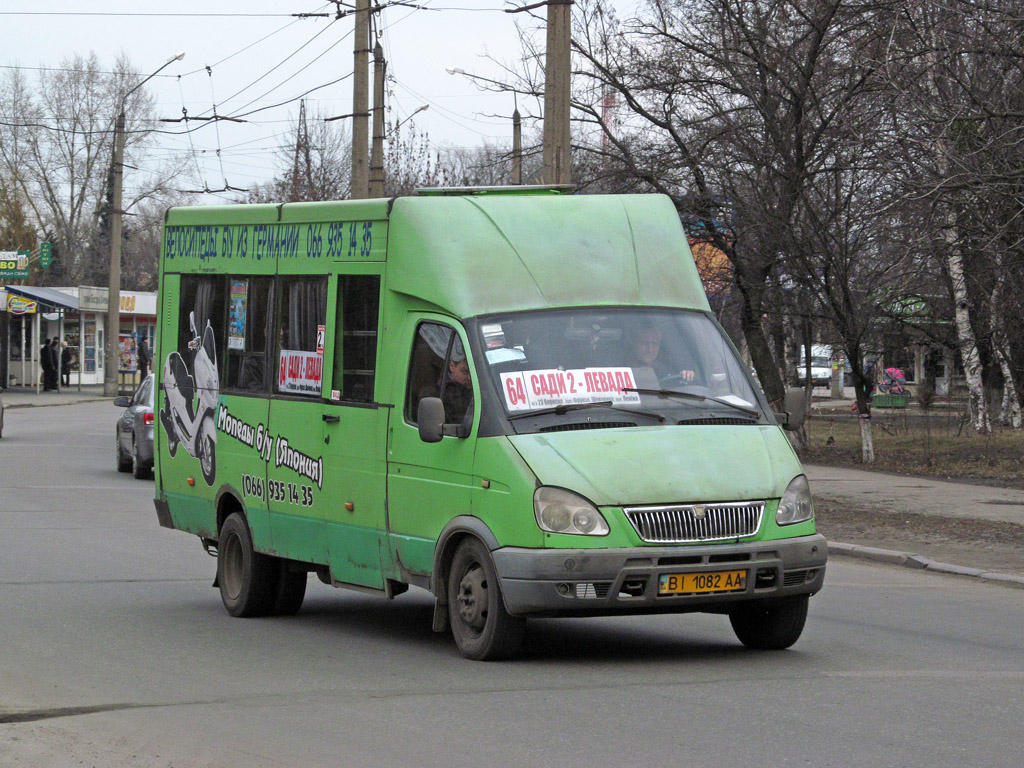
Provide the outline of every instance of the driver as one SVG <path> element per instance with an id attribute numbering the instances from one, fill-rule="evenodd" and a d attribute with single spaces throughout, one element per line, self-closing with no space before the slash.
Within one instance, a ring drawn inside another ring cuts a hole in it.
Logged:
<path id="1" fill-rule="evenodd" d="M 634 368 L 651 368 L 660 381 L 670 377 L 678 375 L 684 383 L 690 384 L 696 375 L 692 369 L 684 369 L 680 371 L 672 371 L 669 366 L 658 360 L 662 336 L 660 330 L 656 326 L 644 324 L 640 327 L 634 339 L 631 351 L 630 366 Z"/>
<path id="2" fill-rule="evenodd" d="M 441 388 L 441 398 L 444 405 L 446 423 L 462 423 L 471 422 L 473 411 L 473 388 L 472 381 L 467 360 L 460 341 L 456 339 L 449 358 L 447 376 L 439 383 Z"/>

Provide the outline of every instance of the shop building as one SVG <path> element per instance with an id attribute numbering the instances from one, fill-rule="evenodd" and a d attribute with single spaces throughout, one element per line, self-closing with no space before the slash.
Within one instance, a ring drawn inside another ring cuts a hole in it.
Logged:
<path id="1" fill-rule="evenodd" d="M 104 383 L 106 320 L 108 288 L 84 286 L 56 288 L 8 285 L 0 287 L 0 386 L 39 388 L 41 377 L 40 353 L 44 340 L 58 337 L 66 341 L 71 352 L 71 388 Z M 119 377 L 123 388 L 134 386 L 138 376 L 137 347 L 143 337 L 153 349 L 157 301 L 155 292 L 120 291 L 119 341 L 120 357 L 118 364 Z"/>

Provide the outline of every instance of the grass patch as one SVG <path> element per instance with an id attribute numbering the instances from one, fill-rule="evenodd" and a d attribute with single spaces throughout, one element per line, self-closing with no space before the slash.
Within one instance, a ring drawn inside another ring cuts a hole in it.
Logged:
<path id="1" fill-rule="evenodd" d="M 844 413 L 814 415 L 805 422 L 809 449 L 801 458 L 809 463 L 846 466 L 911 475 L 989 483 L 1024 488 L 1024 431 L 997 427 L 988 435 L 979 435 L 959 418 L 942 412 L 926 415 L 912 411 L 895 411 L 885 412 L 875 409 L 872 414 L 872 431 L 876 461 L 871 465 L 863 465 L 859 422 L 856 416 Z"/>

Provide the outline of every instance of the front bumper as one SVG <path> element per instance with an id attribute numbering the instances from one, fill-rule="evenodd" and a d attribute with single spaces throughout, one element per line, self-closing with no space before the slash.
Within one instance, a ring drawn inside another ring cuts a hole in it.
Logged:
<path id="1" fill-rule="evenodd" d="M 640 613 L 724 612 L 734 603 L 755 600 L 767 600 L 814 594 L 822 588 L 828 549 L 823 535 L 815 535 L 764 542 L 694 546 L 620 548 L 607 550 L 499 548 L 491 553 L 498 572 L 507 610 L 517 616 L 589 616 Z M 747 570 L 746 586 L 742 591 L 658 596 L 659 578 L 662 574 L 679 574 Z"/>

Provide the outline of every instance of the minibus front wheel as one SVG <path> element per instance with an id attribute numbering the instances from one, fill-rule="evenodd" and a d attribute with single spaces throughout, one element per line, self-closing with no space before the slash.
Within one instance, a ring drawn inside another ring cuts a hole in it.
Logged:
<path id="1" fill-rule="evenodd" d="M 479 539 L 467 537 L 457 546 L 447 580 L 448 609 L 453 637 L 462 655 L 473 660 L 492 660 L 506 658 L 517 651 L 522 641 L 525 623 L 523 619 L 512 616 L 506 611 L 496 570 L 487 549 Z"/>
<path id="2" fill-rule="evenodd" d="M 757 650 L 782 650 L 790 647 L 799 639 L 805 625 L 809 602 L 809 595 L 804 595 L 780 601 L 755 602 L 733 610 L 729 615 L 733 629 L 738 638 L 746 647 Z"/>

